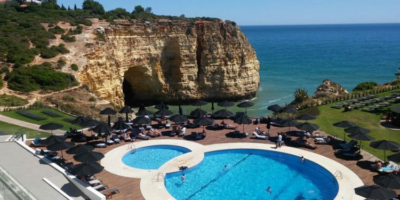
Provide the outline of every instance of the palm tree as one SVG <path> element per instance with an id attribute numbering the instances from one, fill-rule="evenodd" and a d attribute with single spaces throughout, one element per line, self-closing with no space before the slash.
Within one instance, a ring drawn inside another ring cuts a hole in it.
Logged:
<path id="1" fill-rule="evenodd" d="M 294 93 L 295 101 L 297 103 L 301 103 L 308 99 L 309 99 L 308 93 L 307 90 L 306 90 L 302 88 L 297 88 Z"/>

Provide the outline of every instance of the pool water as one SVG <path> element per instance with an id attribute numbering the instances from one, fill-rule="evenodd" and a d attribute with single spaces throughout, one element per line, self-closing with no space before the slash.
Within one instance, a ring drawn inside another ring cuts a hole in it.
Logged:
<path id="1" fill-rule="evenodd" d="M 334 199 L 338 191 L 338 184 L 335 178 L 326 170 L 320 166 L 308 160 L 301 164 L 301 158 L 291 155 L 277 152 L 258 150 L 225 150 L 207 153 L 203 161 L 197 166 L 184 171 L 167 174 L 165 181 L 166 188 L 171 195 L 178 200 L 201 200 L 205 199 L 210 200 L 221 200 L 225 199 L 230 200 L 234 200 L 238 199 L 243 200 L 279 199 L 288 200 L 327 200 Z M 185 172 L 185 181 L 181 181 L 181 175 Z M 266 191 L 269 185 L 271 188 L 271 193 Z"/>
<path id="2" fill-rule="evenodd" d="M 140 148 L 131 151 L 124 155 L 122 159 L 122 162 L 127 165 L 134 168 L 145 169 L 153 169 L 153 170 L 157 169 L 169 160 L 186 153 L 191 151 L 187 149 L 182 147 L 167 145 L 155 145 L 157 146 L 152 146 Z"/>

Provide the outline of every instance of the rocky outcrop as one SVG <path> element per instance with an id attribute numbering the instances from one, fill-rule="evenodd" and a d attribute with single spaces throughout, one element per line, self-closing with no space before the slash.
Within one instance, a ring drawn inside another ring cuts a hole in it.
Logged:
<path id="1" fill-rule="evenodd" d="M 312 97 L 315 99 L 316 99 L 324 97 L 337 96 L 343 94 L 347 94 L 348 92 L 347 90 L 340 85 L 326 78 L 320 86 L 318 86 L 317 90 Z"/>
<path id="2" fill-rule="evenodd" d="M 97 50 L 87 55 L 87 64 L 81 74 L 80 81 L 88 85 L 99 97 L 108 100 L 117 105 L 122 105 L 125 100 L 128 105 L 149 104 L 162 100 L 171 103 L 199 99 L 220 100 L 224 99 L 233 100 L 255 97 L 259 84 L 259 63 L 254 50 L 245 36 L 236 25 L 229 22 L 213 22 L 201 21 L 189 23 L 184 21 L 176 22 L 163 23 L 140 23 L 111 26 L 105 29 L 106 42 Z"/>

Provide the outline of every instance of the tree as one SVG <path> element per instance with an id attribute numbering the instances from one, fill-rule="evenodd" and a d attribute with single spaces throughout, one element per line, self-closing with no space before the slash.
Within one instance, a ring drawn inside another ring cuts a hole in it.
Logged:
<path id="1" fill-rule="evenodd" d="M 295 98 L 295 102 L 297 103 L 301 103 L 308 99 L 309 97 L 308 95 L 307 90 L 300 88 L 299 88 L 295 90 L 294 94 Z"/>
<path id="2" fill-rule="evenodd" d="M 74 9 L 76 12 L 77 8 L 76 3 L 74 6 Z"/>
<path id="3" fill-rule="evenodd" d="M 66 10 L 66 9 L 62 3 L 61 10 Z"/>
<path id="4" fill-rule="evenodd" d="M 144 12 L 144 8 L 140 5 L 139 5 L 135 6 L 135 7 L 132 13 L 140 14 L 140 13 Z"/>
<path id="5" fill-rule="evenodd" d="M 107 13 L 106 11 L 106 18 L 110 20 L 117 19 L 129 19 L 130 17 L 130 13 L 123 8 L 116 8 L 116 9 L 108 11 Z"/>
<path id="6" fill-rule="evenodd" d="M 145 12 L 151 14 L 152 12 L 152 8 L 151 7 L 147 7 L 145 10 Z"/>
<path id="7" fill-rule="evenodd" d="M 71 9 L 69 5 L 67 10 L 69 10 L 70 12 Z"/>
<path id="8" fill-rule="evenodd" d="M 92 0 L 85 0 L 83 3 L 83 7 L 82 5 L 83 10 L 87 10 L 90 11 L 91 14 L 97 14 L 101 15 L 105 13 L 104 7 L 99 2 Z"/>

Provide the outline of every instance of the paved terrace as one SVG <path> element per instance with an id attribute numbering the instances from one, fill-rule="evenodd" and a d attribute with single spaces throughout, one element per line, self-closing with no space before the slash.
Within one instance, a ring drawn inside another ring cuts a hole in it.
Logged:
<path id="1" fill-rule="evenodd" d="M 32 154 L 15 142 L 2 142 L 0 145 L 0 165 L 25 188 L 35 196 L 38 200 L 60 200 L 67 199 L 42 179 L 45 178 L 70 196 L 75 199 L 84 199 L 81 192 L 61 174 L 49 165 Z"/>
<path id="2" fill-rule="evenodd" d="M 301 148 L 301 149 L 316 153 L 336 161 L 344 165 L 357 174 L 364 183 L 368 185 L 373 184 L 373 176 L 378 174 L 376 172 L 372 172 L 369 170 L 370 164 L 377 158 L 363 151 L 363 159 L 359 160 L 346 160 L 341 158 L 337 158 L 334 154 L 334 150 L 331 145 L 318 145 L 317 150 L 312 150 L 305 148 Z M 100 179 L 111 188 L 115 187 L 119 189 L 120 193 L 113 195 L 112 199 L 119 200 L 131 199 L 140 200 L 144 199 L 140 189 L 140 179 L 136 178 L 129 178 L 116 175 L 105 170 L 95 176 Z M 246 138 L 230 138 L 225 135 L 232 131 L 226 129 L 220 130 L 207 130 L 207 137 L 203 140 L 193 141 L 204 145 L 208 145 L 222 143 L 235 143 L 246 142 L 255 143 L 274 144 L 274 142 L 278 132 L 283 132 L 288 131 L 288 127 L 274 127 L 272 126 L 270 130 L 270 140 L 265 140 L 253 139 L 250 135 Z M 159 129 L 163 134 L 163 136 L 149 140 L 177 139 L 178 140 L 191 140 L 190 137 L 179 137 L 177 136 L 173 137 L 167 136 L 172 129 Z M 117 147 L 128 144 L 126 143 L 122 142 L 119 144 L 112 145 L 106 148 L 97 148 L 94 150 L 105 154 Z M 261 130 L 266 130 L 266 124 L 261 124 L 259 125 L 245 125 L 245 131 L 251 133 L 253 132 L 256 126 L 260 126 Z M 67 161 L 77 163 L 73 160 L 72 156 L 64 153 L 64 157 Z M 189 136 L 192 131 L 200 131 L 203 129 L 202 128 L 188 129 L 186 131 Z M 104 141 L 104 139 L 100 139 L 99 141 L 91 141 L 87 144 L 92 144 L 97 142 Z M 236 129 L 242 132 L 242 124 Z M 229 124 L 233 124 L 232 120 L 226 120 Z M 296 130 L 293 126 L 290 130 Z M 217 124 L 222 121 L 216 120 Z M 90 132 L 85 134 L 90 135 Z M 30 142 L 26 143 L 30 145 Z M 285 149 L 285 146 L 281 147 Z"/>

